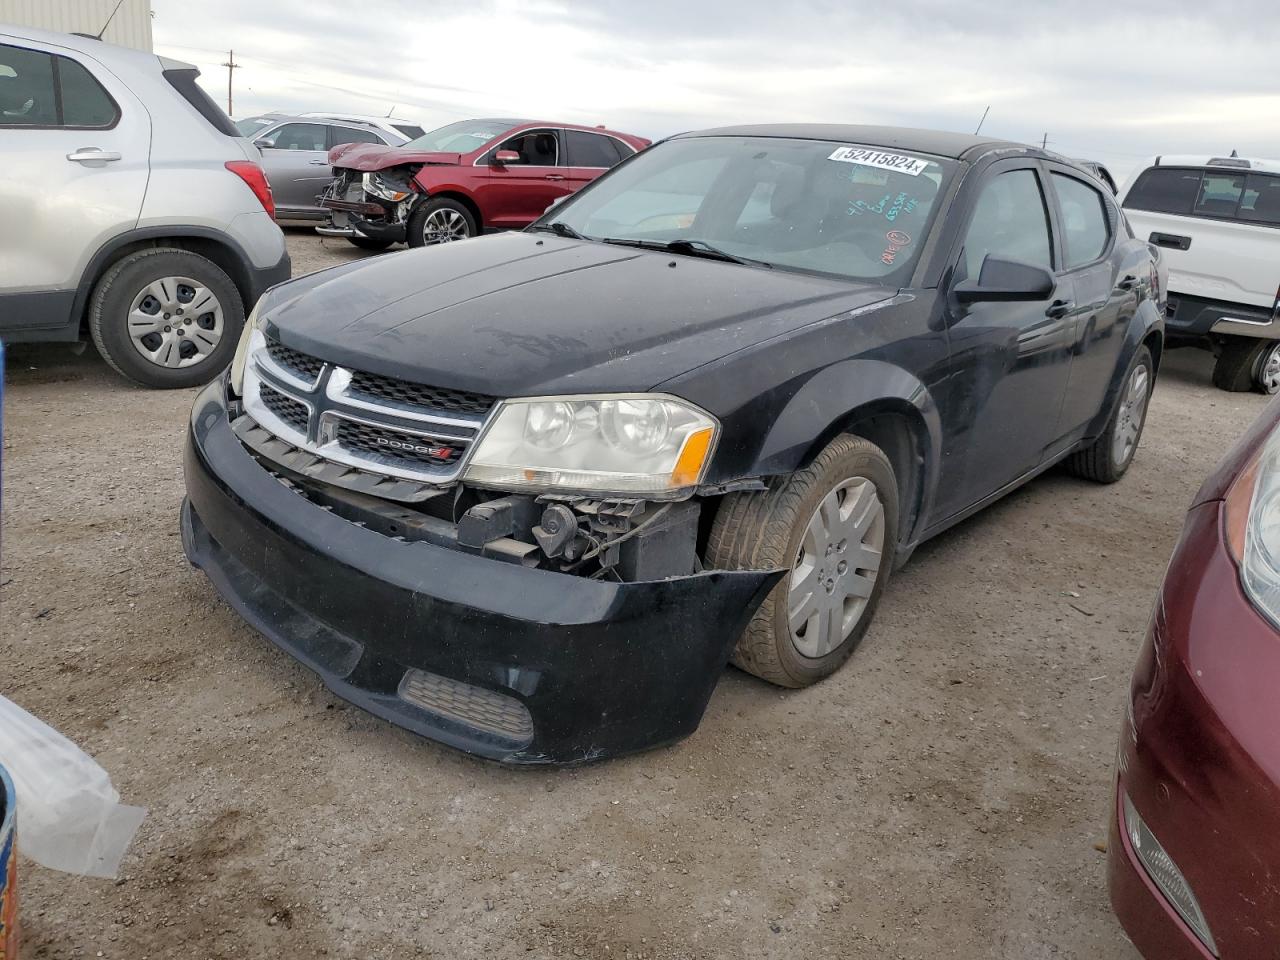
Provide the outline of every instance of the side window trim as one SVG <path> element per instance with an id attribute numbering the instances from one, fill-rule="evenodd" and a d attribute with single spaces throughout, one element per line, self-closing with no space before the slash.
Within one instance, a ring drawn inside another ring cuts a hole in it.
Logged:
<path id="1" fill-rule="evenodd" d="M 111 123 L 103 125 L 69 125 L 64 122 L 64 110 L 60 66 L 62 60 L 72 58 L 45 50 L 14 44 L 0 44 L 0 46 L 50 57 L 55 113 L 55 124 L 29 124 L 0 122 L 0 129 L 14 130 L 111 130 L 117 126 L 122 116 L 122 112 L 118 102 L 98 79 L 92 70 L 82 62 L 76 61 L 113 106 L 114 114 Z"/>
<path id="2" fill-rule="evenodd" d="M 1069 168 L 1052 162 L 1048 167 L 1047 185 L 1052 192 L 1055 228 L 1060 235 L 1055 237 L 1055 274 L 1066 274 L 1094 266 L 1110 257 L 1114 251 L 1117 234 L 1118 212 L 1103 193 Z M 1076 265 L 1068 265 L 1070 249 L 1065 227 L 1061 218 L 1061 199 L 1053 182 L 1053 175 L 1063 176 L 1076 181 L 1101 197 L 1106 216 L 1104 222 L 1107 232 L 1107 241 L 1101 254 L 1090 261 Z M 1046 185 L 1042 183 L 1042 191 Z"/>

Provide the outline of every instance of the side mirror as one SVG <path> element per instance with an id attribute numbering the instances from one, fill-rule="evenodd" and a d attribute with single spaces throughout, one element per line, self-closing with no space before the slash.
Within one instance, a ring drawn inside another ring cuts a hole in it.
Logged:
<path id="1" fill-rule="evenodd" d="M 255 147 L 262 149 L 274 149 L 275 145 L 274 139 L 266 138 L 261 138 L 253 141 Z"/>
<path id="2" fill-rule="evenodd" d="M 516 150 L 500 149 L 493 154 L 491 162 L 495 165 L 504 165 L 508 163 L 518 163 L 520 160 L 520 155 Z"/>
<path id="3" fill-rule="evenodd" d="M 953 293 L 959 303 L 1036 301 L 1049 299 L 1057 285 L 1049 269 L 1015 260 L 999 258 L 988 254 L 983 263 L 979 278 L 965 280 L 953 286 Z"/>

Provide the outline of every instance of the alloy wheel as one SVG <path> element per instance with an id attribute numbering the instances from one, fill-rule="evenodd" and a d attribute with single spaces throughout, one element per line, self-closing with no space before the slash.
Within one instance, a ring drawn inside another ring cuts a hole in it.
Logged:
<path id="1" fill-rule="evenodd" d="M 1131 373 L 1122 395 L 1112 442 L 1112 455 L 1114 463 L 1119 467 L 1127 463 L 1132 456 L 1137 445 L 1149 397 L 1150 374 L 1146 365 L 1140 363 Z"/>
<path id="2" fill-rule="evenodd" d="M 187 368 L 203 362 L 217 347 L 223 336 L 224 320 L 223 308 L 217 296 L 200 282 L 187 277 L 165 277 L 151 282 L 134 297 L 128 315 L 128 331 L 134 347 L 144 358 L 158 366 L 170 368 Z"/>
<path id="3" fill-rule="evenodd" d="M 787 607 L 792 640 L 798 653 L 809 658 L 821 658 L 840 646 L 856 627 L 874 590 L 882 559 L 885 536 L 885 509 L 874 483 L 864 477 L 854 477 L 842 481 L 822 499 L 809 521 L 789 577 Z"/>
<path id="4" fill-rule="evenodd" d="M 1275 342 L 1261 356 L 1256 377 L 1258 384 L 1266 394 L 1275 394 L 1280 391 L 1280 342 Z"/>
<path id="5" fill-rule="evenodd" d="M 451 242 L 468 238 L 469 232 L 465 218 L 456 210 L 442 208 L 434 211 L 426 217 L 423 223 L 423 235 L 424 245 L 430 245 Z"/>

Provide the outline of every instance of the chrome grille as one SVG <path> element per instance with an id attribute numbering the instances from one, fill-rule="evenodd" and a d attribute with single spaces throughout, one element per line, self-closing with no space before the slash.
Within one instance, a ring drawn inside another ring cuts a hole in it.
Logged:
<path id="1" fill-rule="evenodd" d="M 283 421 L 298 430 L 303 432 L 307 430 L 310 414 L 306 404 L 291 398 L 267 385 L 263 384 L 260 388 L 260 397 L 264 406 Z"/>
<path id="2" fill-rule="evenodd" d="M 245 411 L 254 424 L 285 443 L 280 456 L 296 462 L 309 455 L 317 461 L 306 469 L 309 474 L 325 470 L 321 462 L 410 483 L 386 485 L 389 499 L 420 499 L 423 483 L 438 488 L 456 480 L 496 401 L 484 395 L 427 387 L 376 375 L 354 372 L 271 341 L 260 331 L 253 332 L 243 381 Z M 266 456 L 271 457 L 271 444 L 259 444 Z M 355 390 L 357 378 L 368 390 Z"/>
<path id="3" fill-rule="evenodd" d="M 316 358 L 307 355 L 286 346 L 274 340 L 267 339 L 266 348 L 271 359 L 300 378 L 309 382 L 314 382 L 319 375 L 323 366 L 323 362 Z"/>
<path id="4" fill-rule="evenodd" d="M 472 392 L 431 387 L 370 373 L 355 371 L 352 375 L 350 389 L 352 393 L 373 401 L 386 400 L 402 404 L 453 413 L 486 414 L 496 402 L 496 398 Z"/>

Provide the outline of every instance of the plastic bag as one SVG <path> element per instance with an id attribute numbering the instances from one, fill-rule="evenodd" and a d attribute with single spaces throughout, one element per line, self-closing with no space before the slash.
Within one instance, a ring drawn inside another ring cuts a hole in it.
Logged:
<path id="1" fill-rule="evenodd" d="M 21 852 L 43 866 L 76 874 L 114 879 L 121 860 L 146 813 L 145 808 L 122 805 L 106 771 L 67 738 L 0 695 L 0 763 L 8 770 L 16 789 Z"/>

